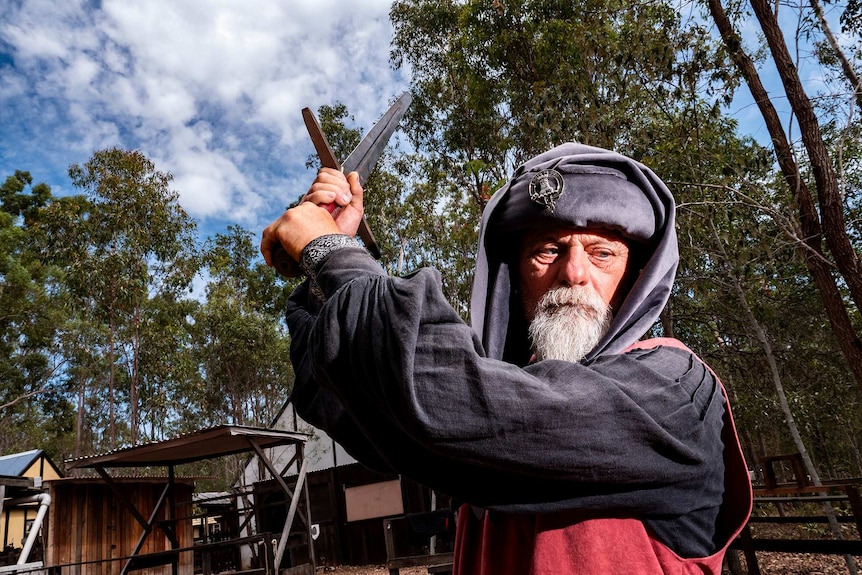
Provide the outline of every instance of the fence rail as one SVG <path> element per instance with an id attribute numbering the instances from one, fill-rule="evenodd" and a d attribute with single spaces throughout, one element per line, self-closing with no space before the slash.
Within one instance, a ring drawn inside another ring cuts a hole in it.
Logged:
<path id="1" fill-rule="evenodd" d="M 860 482 L 834 483 L 822 486 L 798 485 L 772 485 L 767 488 L 755 489 L 754 494 L 755 509 L 771 505 L 777 509 L 778 515 L 761 515 L 753 514 L 738 538 L 731 544 L 730 548 L 742 551 L 745 557 L 748 575 L 761 575 L 755 552 L 773 552 L 862 556 L 862 501 L 859 490 Z M 856 539 L 775 538 L 757 536 L 751 529 L 753 525 L 766 524 L 800 525 L 805 524 L 826 524 L 831 520 L 825 515 L 786 515 L 785 506 L 797 506 L 803 504 L 821 504 L 836 503 L 847 508 L 852 515 L 839 515 L 835 517 L 840 524 L 851 524 L 856 526 Z M 735 572 L 740 568 L 730 567 Z"/>

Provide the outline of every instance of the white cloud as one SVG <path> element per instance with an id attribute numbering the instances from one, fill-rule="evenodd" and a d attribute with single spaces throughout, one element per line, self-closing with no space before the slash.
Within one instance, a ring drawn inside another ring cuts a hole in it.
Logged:
<path id="1" fill-rule="evenodd" d="M 197 218 L 245 225 L 253 229 L 279 212 L 297 193 L 272 188 L 306 181 L 304 162 L 310 148 L 300 114 L 301 107 L 343 102 L 362 126 L 370 125 L 405 84 L 388 67 L 390 28 L 388 20 L 389 1 L 377 0 L 346 4 L 338 0 L 319 0 L 315 2 L 159 0 L 143 2 L 103 0 L 99 10 L 86 0 L 8 2 L 0 11 L 0 47 L 11 56 L 15 66 L 4 67 L 4 82 L 0 90 L 0 108 L 31 109 L 30 115 L 11 123 L 20 134 L 29 131 L 45 134 L 42 145 L 54 149 L 29 151 L 34 161 L 68 156 L 62 166 L 52 168 L 59 172 L 100 148 L 118 146 L 139 149 L 152 158 L 160 170 L 172 172 L 184 207 Z M 36 168 L 20 164 L 27 150 L 17 150 L 14 166 L 6 164 L 0 153 L 0 170 Z"/>

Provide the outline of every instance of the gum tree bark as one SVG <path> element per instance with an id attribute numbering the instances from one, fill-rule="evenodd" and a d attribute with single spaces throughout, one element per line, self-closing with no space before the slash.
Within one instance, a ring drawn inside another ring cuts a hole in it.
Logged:
<path id="1" fill-rule="evenodd" d="M 862 271 L 857 253 L 851 244 L 848 236 L 838 178 L 833 168 L 827 147 L 823 139 L 813 105 L 807 96 L 777 20 L 767 0 L 750 0 L 768 44 L 789 101 L 799 124 L 803 144 L 807 152 L 816 186 L 824 237 L 837 267 L 850 290 L 851 296 L 857 309 L 862 309 Z"/>

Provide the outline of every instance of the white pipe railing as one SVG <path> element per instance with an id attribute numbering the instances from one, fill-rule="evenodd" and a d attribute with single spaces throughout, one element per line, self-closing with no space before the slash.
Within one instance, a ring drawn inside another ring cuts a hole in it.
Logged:
<path id="1" fill-rule="evenodd" d="M 28 503 L 39 503 L 39 508 L 17 563 L 17 565 L 22 565 L 26 563 L 39 532 L 46 513 L 51 502 L 51 496 L 45 493 L 13 499 L 5 502 L 6 506 L 18 505 Z"/>

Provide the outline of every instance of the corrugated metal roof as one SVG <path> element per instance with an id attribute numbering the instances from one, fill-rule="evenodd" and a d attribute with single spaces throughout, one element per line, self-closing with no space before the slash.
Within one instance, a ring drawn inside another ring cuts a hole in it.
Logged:
<path id="1" fill-rule="evenodd" d="M 203 492 L 199 493 L 194 493 L 192 499 L 194 503 L 205 506 L 220 506 L 233 504 L 232 503 L 235 494 L 228 492 Z"/>
<path id="2" fill-rule="evenodd" d="M 33 463 L 41 455 L 42 450 L 37 449 L 24 452 L 0 456 L 0 475 L 17 477 L 22 475 Z"/>
<path id="3" fill-rule="evenodd" d="M 252 451 L 252 441 L 260 447 L 265 448 L 294 443 L 304 443 L 310 435 L 304 433 L 243 426 L 223 425 L 188 433 L 171 440 L 149 442 L 144 444 L 116 450 L 103 454 L 66 460 L 70 468 L 102 467 L 132 467 L 158 465 L 172 465 L 241 452 Z"/>

